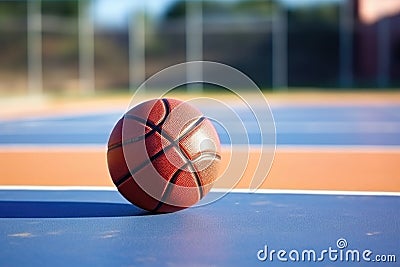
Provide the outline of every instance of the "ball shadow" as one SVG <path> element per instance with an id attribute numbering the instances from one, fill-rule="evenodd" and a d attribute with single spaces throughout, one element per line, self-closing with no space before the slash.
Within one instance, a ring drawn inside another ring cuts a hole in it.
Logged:
<path id="1" fill-rule="evenodd" d="M 151 215 L 152 214 L 139 208 L 133 205 L 120 203 L 89 202 L 62 202 L 40 201 L 0 201 L 0 218 L 71 218 L 94 217 L 116 217 L 139 216 Z"/>

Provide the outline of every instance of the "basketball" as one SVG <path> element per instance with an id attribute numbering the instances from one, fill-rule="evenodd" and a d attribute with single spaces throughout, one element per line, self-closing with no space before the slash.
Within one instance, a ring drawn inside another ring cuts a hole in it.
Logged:
<path id="1" fill-rule="evenodd" d="M 127 112 L 123 116 L 116 124 L 110 135 L 108 143 L 107 160 L 110 175 L 119 192 L 129 201 L 140 208 L 155 213 L 165 213 L 177 211 L 194 205 L 208 193 L 217 178 L 221 158 L 220 153 L 220 143 L 218 135 L 210 120 L 204 116 L 198 109 L 186 102 L 174 99 L 165 98 L 146 101 L 134 107 Z"/>

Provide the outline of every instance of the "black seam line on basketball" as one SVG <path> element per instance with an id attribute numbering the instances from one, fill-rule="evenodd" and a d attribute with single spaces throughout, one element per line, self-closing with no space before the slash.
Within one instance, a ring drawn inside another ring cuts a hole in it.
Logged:
<path id="1" fill-rule="evenodd" d="M 164 136 L 161 132 L 160 135 L 165 137 L 171 144 L 175 145 L 174 146 L 181 155 L 183 155 L 184 159 L 185 159 L 186 163 L 185 165 L 189 166 L 190 171 L 192 172 L 195 177 L 195 182 L 199 191 L 200 199 L 202 198 L 204 194 L 200 178 L 197 173 L 195 168 L 189 157 L 185 152 L 181 150 L 179 143 L 179 142 L 189 134 L 195 129 L 204 121 L 205 117 L 201 117 L 187 129 L 185 131 L 181 136 L 176 139 L 178 140 L 173 140 L 166 132 Z M 167 138 L 168 137 L 172 140 L 167 139 Z"/>
<path id="2" fill-rule="evenodd" d="M 164 98 L 162 99 L 161 100 L 164 106 L 165 110 L 165 115 L 164 117 L 159 124 L 159 125 L 163 125 L 165 122 L 171 111 L 171 108 L 167 99 Z"/>
<path id="3" fill-rule="evenodd" d="M 175 140 L 168 134 L 164 131 L 163 132 L 161 128 L 162 124 L 157 125 L 149 121 L 134 115 L 126 114 L 125 116 L 126 118 L 135 120 L 144 124 L 149 127 L 153 130 L 157 131 L 161 136 L 171 142 L 175 143 L 180 141 L 184 138 L 193 130 L 199 125 L 207 118 L 205 117 L 201 117 L 187 129 L 185 131 L 182 135 Z"/>
<path id="4" fill-rule="evenodd" d="M 139 117 L 132 115 L 127 116 L 127 118 L 139 121 L 139 122 L 146 123 L 146 126 L 150 127 L 151 129 L 155 129 L 161 136 L 162 137 L 169 141 L 177 150 L 181 152 L 181 153 L 187 161 L 190 161 L 190 159 L 186 154 L 181 151 L 179 144 L 179 142 L 198 126 L 206 119 L 205 117 L 201 117 L 187 129 L 185 131 L 182 135 L 175 140 L 168 134 L 164 131 L 157 125 L 149 121 L 145 121 L 145 120 Z"/>
<path id="5" fill-rule="evenodd" d="M 134 143 L 142 140 L 148 137 L 154 133 L 157 132 L 155 129 L 152 129 L 144 135 L 139 136 L 134 138 L 129 139 L 123 142 L 119 142 L 114 144 L 110 146 L 109 145 L 108 151 L 115 149 L 124 145 L 126 145 Z"/>
<path id="6" fill-rule="evenodd" d="M 215 153 L 208 152 L 205 154 L 203 154 L 196 158 L 185 164 L 180 168 L 176 171 L 169 181 L 169 182 L 163 194 L 161 199 L 157 205 L 152 211 L 152 212 L 156 212 L 161 208 L 163 204 L 166 204 L 166 200 L 170 195 L 172 189 L 172 185 L 175 185 L 178 176 L 181 171 L 185 168 L 200 160 L 205 156 L 211 155 L 218 158 L 218 159 L 222 159 L 219 155 Z M 192 171 L 191 173 L 195 175 L 195 178 L 199 180 L 196 184 L 198 189 L 199 189 L 199 198 L 201 199 L 203 196 L 203 189 L 202 191 L 203 186 L 197 174 L 197 171 Z"/>
<path id="7" fill-rule="evenodd" d="M 196 179 L 195 180 L 199 189 L 199 192 L 202 199 L 204 193 L 201 187 L 201 181 L 196 172 L 195 168 L 194 168 L 192 160 L 190 160 L 186 154 L 181 151 L 179 145 L 175 141 L 171 141 L 169 145 L 159 151 L 148 159 L 144 161 L 135 168 L 127 173 L 116 181 L 115 184 L 118 187 L 134 175 L 134 174 L 161 155 L 167 150 L 173 146 L 179 150 L 186 160 L 185 160 L 189 165 L 190 170 L 194 173 Z M 182 136 L 184 137 L 199 125 L 201 123 L 196 123 L 192 125 L 190 129 L 185 132 Z M 200 118 L 198 121 L 202 120 Z M 159 135 L 163 136 L 161 133 Z M 204 121 L 204 117 L 202 117 L 203 119 Z M 168 137 L 170 137 L 169 134 Z"/>
<path id="8" fill-rule="evenodd" d="M 156 128 L 151 127 L 151 130 L 143 135 L 138 137 L 129 139 L 123 142 L 119 142 L 108 147 L 108 151 L 115 149 L 124 145 L 134 143 L 138 141 L 142 140 L 146 138 L 158 130 L 156 129 L 158 128 L 164 124 L 170 112 L 170 108 L 168 100 L 163 98 L 161 100 L 164 106 L 165 110 L 165 114 L 158 125 L 154 124 L 154 125 L 158 127 Z M 142 119 L 139 117 L 132 115 L 128 114 L 124 114 L 124 118 L 128 117 L 129 118 L 130 116 L 135 117 L 134 119 L 139 122 L 144 123 L 142 124 L 147 125 L 147 120 Z"/>
<path id="9" fill-rule="evenodd" d="M 108 151 L 110 151 L 117 148 L 122 146 L 125 145 L 137 142 L 146 138 L 149 133 L 151 134 L 151 131 L 147 133 L 147 134 L 133 138 L 127 140 L 123 142 L 119 142 L 109 146 L 108 149 Z M 154 130 L 153 132 L 155 132 Z"/>
<path id="10" fill-rule="evenodd" d="M 109 146 L 108 147 L 108 152 L 112 150 L 122 146 L 125 145 L 134 143 L 142 140 L 146 138 L 152 134 L 156 132 L 156 130 L 155 129 L 151 129 L 151 130 L 143 135 L 126 140 L 123 142 L 118 142 Z"/>
<path id="11" fill-rule="evenodd" d="M 168 147 L 173 146 L 184 156 L 186 163 L 189 163 L 191 171 L 194 171 L 195 169 L 189 158 L 182 152 L 179 145 L 179 141 L 186 137 L 186 136 L 205 120 L 205 117 L 200 117 L 196 122 L 192 124 L 190 128 L 185 131 L 176 141 L 170 136 L 166 133 L 157 125 L 148 120 L 144 120 L 144 119 L 134 115 L 126 114 L 125 117 L 131 119 L 144 123 L 152 129 L 155 129 L 159 134 L 170 142 L 170 145 L 164 148 L 159 151 L 148 160 L 146 160 L 136 167 L 133 171 L 137 172 L 138 171 L 145 166 L 150 162 L 163 154 L 165 149 Z M 115 182 L 115 184 L 117 187 L 123 183 L 130 178 L 135 173 L 130 172 L 126 174 Z M 203 196 L 203 191 L 201 187 L 201 182 L 196 172 L 195 176 L 197 185 L 199 189 L 201 197 Z"/>
<path id="12" fill-rule="evenodd" d="M 183 139 L 201 124 L 205 119 L 206 118 L 202 116 L 187 129 L 186 130 L 176 141 L 174 140 L 175 145 L 176 143 L 176 149 L 181 152 L 179 153 L 184 156 L 185 160 L 188 164 L 190 170 L 193 174 L 195 176 L 195 180 L 197 187 L 199 191 L 200 199 L 204 196 L 201 180 L 197 173 L 196 169 L 193 165 L 192 161 L 187 153 L 180 148 L 179 142 Z"/>
<path id="13" fill-rule="evenodd" d="M 165 152 L 163 151 L 169 148 L 169 147 L 176 146 L 174 142 L 167 139 L 168 138 L 164 137 L 165 138 L 169 141 L 170 141 L 170 144 L 164 148 L 159 151 L 148 159 L 145 160 L 135 168 L 120 178 L 114 183 L 117 187 L 123 183 L 127 180 L 135 173 L 141 169 L 145 166 L 150 162 L 160 156 Z M 156 125 L 149 121 L 147 121 L 139 117 L 132 115 L 126 115 L 127 118 L 135 120 L 144 123 L 152 129 L 159 133 L 162 137 L 164 135 L 162 134 L 161 133 L 161 129 Z M 169 139 L 173 140 L 172 138 Z"/>
<path id="14" fill-rule="evenodd" d="M 205 119 L 206 118 L 202 116 L 185 131 L 178 139 L 176 144 L 177 146 L 177 148 L 180 152 L 185 158 L 188 164 L 190 171 L 194 174 L 197 187 L 199 191 L 200 199 L 203 198 L 204 194 L 200 177 L 198 175 L 195 168 L 188 155 L 181 150 L 179 144 L 180 140 L 182 140 L 184 138 L 200 125 Z"/>
<path id="15" fill-rule="evenodd" d="M 207 155 L 203 155 L 199 157 L 198 157 L 195 159 L 191 160 L 191 163 L 195 163 L 201 160 L 202 160 L 207 157 L 211 155 L 209 155 L 205 154 Z M 213 155 L 210 157 L 215 158 L 215 154 L 211 154 Z M 217 155 L 217 158 L 219 161 L 220 157 L 219 159 Z"/>
<path id="16" fill-rule="evenodd" d="M 142 140 L 148 137 L 154 133 L 157 132 L 156 129 L 149 127 L 151 130 L 143 135 L 129 139 L 123 142 L 118 142 L 109 146 L 108 149 L 108 151 L 115 149 L 124 145 L 131 144 Z M 145 122 L 142 123 L 145 125 Z"/>
<path id="17" fill-rule="evenodd" d="M 162 154 L 164 150 L 160 150 L 148 160 L 146 160 L 139 165 L 138 166 L 138 167 L 129 172 L 115 182 L 115 185 L 118 187 L 130 178 L 137 172 L 142 168 L 153 160 L 153 157 L 156 158 Z M 210 152 L 206 152 L 201 154 L 197 157 L 184 164 L 180 169 L 182 169 L 188 166 L 190 162 L 192 164 L 193 164 L 198 161 L 202 160 L 206 157 L 210 156 L 210 159 L 215 159 L 221 160 L 221 156 L 215 153 Z M 173 145 L 169 145 L 169 146 L 165 148 L 166 150 L 170 149 Z M 202 186 L 201 181 L 199 181 L 200 183 L 199 187 L 201 187 Z M 195 171 L 190 171 L 193 173 L 198 173 Z"/>
<path id="18" fill-rule="evenodd" d="M 190 126 L 190 128 L 185 131 L 177 140 L 178 142 L 182 140 L 184 138 L 192 131 L 203 122 L 206 118 L 206 117 L 201 116 L 203 117 L 198 118 L 198 120 Z"/>
<path id="19" fill-rule="evenodd" d="M 206 157 L 210 156 L 208 157 L 213 158 L 220 160 L 221 160 L 221 156 L 217 153 L 213 152 L 200 152 L 200 153 L 191 159 L 191 161 L 192 163 L 198 159 L 203 159 L 201 158 Z"/>
<path id="20" fill-rule="evenodd" d="M 156 129 L 159 134 L 171 143 L 166 148 L 162 149 L 152 156 L 150 161 L 154 160 L 159 156 L 163 154 L 165 149 L 171 145 L 175 147 L 183 156 L 185 160 L 189 165 L 190 170 L 194 173 L 195 177 L 195 181 L 199 189 L 199 193 L 202 199 L 204 193 L 202 187 L 200 178 L 199 178 L 193 165 L 190 159 L 186 154 L 182 152 L 179 145 L 179 141 L 184 138 L 205 120 L 205 117 L 200 117 L 197 121 L 190 126 L 176 141 L 170 136 L 164 132 L 158 126 L 149 121 L 145 122 L 150 124 L 147 125 L 153 129 Z M 131 177 L 127 174 L 117 181 L 121 184 Z M 137 171 L 144 167 L 148 163 L 147 159 L 146 161 L 139 165 L 138 167 L 140 167 Z M 131 116 L 128 118 L 135 119 L 139 119 L 144 120 L 135 116 Z"/>
<path id="21" fill-rule="evenodd" d="M 142 123 L 151 128 L 151 131 L 155 131 L 157 132 L 163 137 L 169 141 L 172 142 L 174 141 L 169 135 L 165 133 L 163 135 L 162 132 L 163 132 L 160 126 L 160 125 L 155 124 L 152 122 L 148 120 L 144 120 L 143 118 L 138 117 L 134 115 L 130 115 L 128 113 L 125 117 L 128 119 L 136 120 L 137 121 Z"/>
<path id="22" fill-rule="evenodd" d="M 196 122 L 192 124 L 190 128 L 185 130 L 185 132 L 179 137 L 175 140 L 168 134 L 164 131 L 162 131 L 161 126 L 161 122 L 159 126 L 149 121 L 134 115 L 132 115 L 128 114 L 124 116 L 129 119 L 132 119 L 145 124 L 145 125 L 158 132 L 162 137 L 166 139 L 171 143 L 175 143 L 175 144 L 180 141 L 184 138 L 193 130 L 207 118 L 203 117 L 200 117 Z M 176 147 L 179 148 L 179 147 L 180 146 Z"/>
<path id="23" fill-rule="evenodd" d="M 171 144 L 159 151 L 148 159 L 145 160 L 136 167 L 131 170 L 123 176 L 116 181 L 115 184 L 117 187 L 124 183 L 126 181 L 148 164 L 158 157 L 161 156 L 164 152 L 164 150 L 169 150 L 169 149 L 174 146 Z"/>
<path id="24" fill-rule="evenodd" d="M 117 187 L 123 183 L 127 180 L 138 171 L 153 160 L 160 156 L 165 151 L 161 150 L 155 154 L 147 160 L 144 161 L 135 168 L 116 181 L 115 184 Z M 186 162 L 186 163 L 182 168 L 186 167 L 186 165 L 190 163 L 192 164 L 202 159 L 205 159 L 203 158 L 209 156 L 213 159 L 217 158 L 215 159 L 221 160 L 221 156 L 219 154 L 211 152 L 203 152 L 205 153 L 201 153 L 196 157 Z M 174 146 L 171 144 L 164 148 L 164 150 L 169 150 L 169 149 Z"/>
<path id="25" fill-rule="evenodd" d="M 154 133 L 154 132 L 158 132 L 162 137 L 161 130 L 159 126 L 164 124 L 166 120 L 169 115 L 171 110 L 167 99 L 163 99 L 161 100 L 164 106 L 165 110 L 165 114 L 158 125 L 155 124 L 148 120 L 146 120 L 134 115 L 126 114 L 124 115 L 124 119 L 126 118 L 135 120 L 151 128 L 150 132 L 144 135 L 145 138 Z M 129 170 L 129 172 L 122 177 L 118 179 L 115 183 L 117 187 L 119 186 L 131 177 L 137 172 L 153 160 L 155 159 L 164 153 L 164 150 L 166 150 L 175 145 L 171 143 L 171 144 L 164 148 L 159 151 L 148 159 L 145 160 L 135 168 L 133 170 Z M 122 142 L 121 145 L 122 147 Z"/>
<path id="26" fill-rule="evenodd" d="M 195 167 L 193 165 L 191 161 L 188 165 L 188 167 L 191 172 L 195 177 L 195 181 L 199 192 L 200 198 L 201 199 L 203 198 L 204 194 L 202 186 L 202 183 L 200 178 Z"/>
<path id="27" fill-rule="evenodd" d="M 157 205 L 152 211 L 152 212 L 156 212 L 160 209 L 162 205 L 166 203 L 167 196 L 168 198 L 171 193 L 172 187 L 176 183 L 178 176 L 182 171 L 188 164 L 189 163 L 185 163 L 181 168 L 177 169 L 169 181 L 165 190 L 162 196 Z"/>
<path id="28" fill-rule="evenodd" d="M 160 126 L 162 126 L 165 122 L 170 113 L 170 107 L 167 99 L 161 99 L 165 109 L 165 114 L 164 116 L 158 124 L 156 124 L 151 121 L 147 119 L 145 119 L 135 115 L 127 114 L 124 115 L 124 118 L 132 119 L 142 123 L 147 126 L 151 127 L 153 129 L 161 129 Z"/>
<path id="29" fill-rule="evenodd" d="M 174 185 L 175 185 L 179 174 L 181 173 L 183 169 L 187 167 L 192 165 L 191 163 L 201 160 L 202 156 L 208 156 L 204 154 L 194 159 L 186 163 L 180 168 L 176 171 L 169 181 L 167 186 L 161 198 L 161 199 L 157 205 L 152 211 L 152 212 L 156 212 L 161 208 L 163 204 L 169 204 L 165 202 L 168 196 L 169 197 L 171 193 L 172 187 Z M 203 186 L 200 180 L 200 187 L 197 183 L 197 188 L 199 188 L 199 196 L 201 200 L 203 192 L 202 188 Z M 197 171 L 193 171 L 190 173 L 194 174 L 196 179 L 200 179 L 199 178 L 197 174 Z M 208 153 L 206 154 L 211 154 L 214 156 L 218 156 L 220 160 L 220 155 L 213 153 Z"/>

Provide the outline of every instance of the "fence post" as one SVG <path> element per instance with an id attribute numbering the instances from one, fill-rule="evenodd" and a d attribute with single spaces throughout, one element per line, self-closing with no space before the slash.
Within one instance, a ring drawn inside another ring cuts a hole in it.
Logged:
<path id="1" fill-rule="evenodd" d="M 41 4 L 41 0 L 27 0 L 27 40 L 28 82 L 28 94 L 32 96 L 37 95 L 42 95 L 43 93 L 42 63 L 42 25 Z"/>
<path id="2" fill-rule="evenodd" d="M 340 87 L 344 88 L 347 87 L 352 87 L 353 83 L 353 44 L 354 22 L 353 14 L 354 8 L 354 2 L 351 0 L 346 0 L 341 3 L 339 11 L 340 15 L 339 24 L 339 30 L 340 46 L 339 51 L 340 55 L 339 72 L 339 79 Z"/>
<path id="3" fill-rule="evenodd" d="M 378 75 L 377 80 L 379 88 L 384 88 L 389 86 L 390 80 L 390 31 L 389 27 L 390 27 L 389 21 L 385 18 L 381 18 L 381 19 L 378 23 L 378 36 L 377 34 L 378 49 L 377 53 L 378 59 Z"/>
<path id="4" fill-rule="evenodd" d="M 203 27 L 202 0 L 186 0 L 186 61 L 201 61 L 203 58 Z M 201 65 L 197 64 L 190 64 L 187 70 L 187 80 L 193 80 L 202 81 L 203 71 Z M 203 84 L 188 84 L 187 87 L 189 92 L 203 92 Z"/>
<path id="5" fill-rule="evenodd" d="M 82 0 L 78 1 L 79 19 L 78 26 L 79 32 L 79 85 L 80 93 L 85 95 L 95 94 L 94 60 L 94 33 L 93 16 L 91 7 L 92 1 L 90 0 Z"/>
<path id="6" fill-rule="evenodd" d="M 145 22 L 146 18 L 146 10 L 144 7 L 143 10 L 135 13 L 131 18 L 129 25 L 129 87 L 130 91 L 134 91 L 144 82 L 146 77 L 145 66 L 145 62 L 146 28 Z M 143 4 L 146 5 L 146 3 Z"/>
<path id="7" fill-rule="evenodd" d="M 285 7 L 278 5 L 278 9 L 277 13 L 273 19 L 272 26 L 273 30 L 272 35 L 272 82 L 273 89 L 287 90 L 288 86 L 288 32 L 287 11 Z"/>

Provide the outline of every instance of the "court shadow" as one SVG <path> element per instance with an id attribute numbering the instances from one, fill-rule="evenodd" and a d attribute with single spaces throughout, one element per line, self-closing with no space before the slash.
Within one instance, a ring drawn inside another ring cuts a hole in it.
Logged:
<path id="1" fill-rule="evenodd" d="M 116 217 L 139 216 L 150 215 L 152 214 L 130 204 L 114 203 L 92 202 L 58 202 L 36 201 L 0 201 L 0 218 L 71 218 L 94 217 Z"/>

